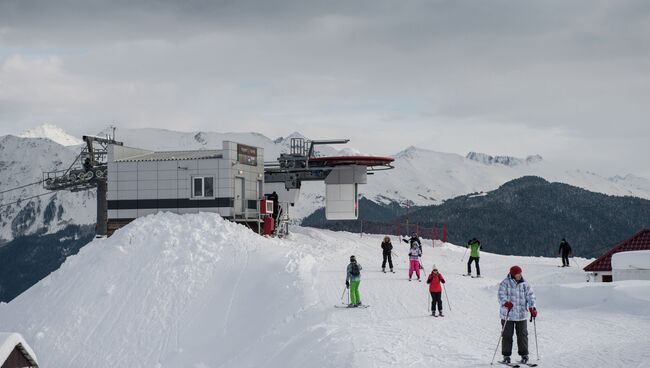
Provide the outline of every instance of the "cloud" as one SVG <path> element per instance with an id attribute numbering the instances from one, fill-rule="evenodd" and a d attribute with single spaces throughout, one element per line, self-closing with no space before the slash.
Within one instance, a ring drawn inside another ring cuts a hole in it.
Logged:
<path id="1" fill-rule="evenodd" d="M 0 1 L 0 134 L 15 132 L 48 121 L 76 134 L 97 131 L 110 121 L 129 128 L 150 126 L 181 130 L 258 131 L 272 138 L 297 130 L 318 138 L 350 136 L 357 148 L 369 153 L 392 154 L 411 144 L 428 145 L 463 154 L 470 150 L 523 156 L 536 153 L 600 172 L 649 174 L 633 159 L 650 156 L 650 148 L 638 140 L 650 137 L 647 101 L 650 91 L 650 4 L 644 1 L 489 1 L 334 1 L 326 2 L 287 0 L 247 1 L 147 1 L 142 2 L 58 1 Z"/>

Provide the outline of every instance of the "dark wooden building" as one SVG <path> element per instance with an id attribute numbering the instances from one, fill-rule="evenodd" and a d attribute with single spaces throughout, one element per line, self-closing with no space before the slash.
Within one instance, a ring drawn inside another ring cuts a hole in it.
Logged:
<path id="1" fill-rule="evenodd" d="M 33 351 L 25 341 L 20 334 L 14 333 L 0 333 L 0 368 L 38 368 L 38 363 L 36 357 Z"/>

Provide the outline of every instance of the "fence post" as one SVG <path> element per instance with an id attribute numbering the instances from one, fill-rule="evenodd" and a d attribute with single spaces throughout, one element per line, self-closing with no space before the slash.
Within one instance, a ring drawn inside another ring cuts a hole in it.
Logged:
<path id="1" fill-rule="evenodd" d="M 363 231 L 363 221 L 361 218 L 360 223 L 360 237 L 362 237 Z"/>
<path id="2" fill-rule="evenodd" d="M 443 224 L 443 242 L 447 243 L 447 225 L 445 224 Z"/>

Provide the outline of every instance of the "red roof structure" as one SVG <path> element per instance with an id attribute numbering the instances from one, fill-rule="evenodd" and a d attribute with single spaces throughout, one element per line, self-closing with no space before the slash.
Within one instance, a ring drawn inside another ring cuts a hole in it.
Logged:
<path id="1" fill-rule="evenodd" d="M 620 243 L 587 266 L 582 270 L 589 272 L 595 272 L 612 271 L 611 260 L 612 255 L 619 252 L 645 250 L 650 250 L 650 229 L 643 229 L 628 239 Z"/>

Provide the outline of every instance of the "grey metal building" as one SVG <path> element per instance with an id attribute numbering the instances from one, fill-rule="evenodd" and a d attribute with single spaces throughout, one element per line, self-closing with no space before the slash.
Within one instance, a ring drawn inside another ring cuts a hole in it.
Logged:
<path id="1" fill-rule="evenodd" d="M 138 217 L 144 216 L 161 211 L 168 211 L 181 214 L 204 212 L 215 212 L 225 218 L 248 223 L 257 223 L 259 216 L 259 200 L 264 197 L 264 157 L 263 148 L 250 146 L 224 140 L 222 150 L 170 151 L 157 152 L 118 145 L 108 145 L 107 170 L 107 187 L 108 227 L 109 233 Z"/>

